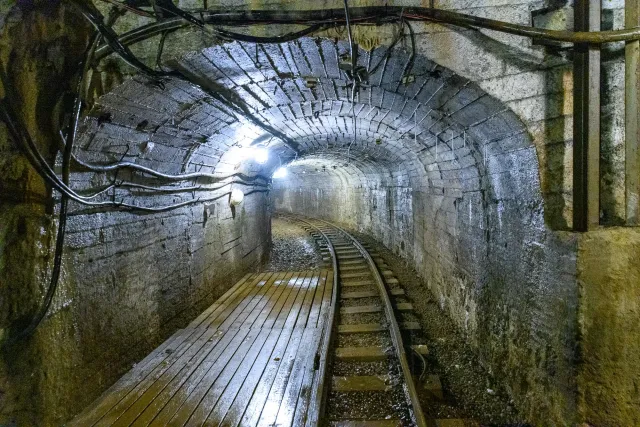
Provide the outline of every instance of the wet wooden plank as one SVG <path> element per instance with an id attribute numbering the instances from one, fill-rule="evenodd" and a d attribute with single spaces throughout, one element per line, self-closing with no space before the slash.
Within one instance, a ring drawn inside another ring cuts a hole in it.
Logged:
<path id="1" fill-rule="evenodd" d="M 280 280 L 284 278 L 286 273 L 274 273 L 254 285 L 253 288 L 243 299 L 237 306 L 235 310 L 230 314 L 228 318 L 224 320 L 220 326 L 220 328 L 238 328 L 242 326 L 244 322 L 272 286 L 276 280 Z"/>
<path id="2" fill-rule="evenodd" d="M 198 354 L 197 353 L 213 335 L 215 331 L 201 327 L 193 337 L 180 348 L 167 360 L 143 380 L 138 383 L 134 389 L 124 397 L 112 408 L 108 411 L 100 421 L 100 424 L 111 425 L 115 423 L 138 399 L 143 398 L 145 393 L 159 380 L 164 376 L 171 378 L 178 372 L 182 365 Z"/>
<path id="3" fill-rule="evenodd" d="M 366 305 L 362 306 L 358 306 L 344 307 L 339 310 L 343 314 L 350 314 L 373 313 L 377 313 L 382 311 L 382 307 L 379 305 Z"/>
<path id="4" fill-rule="evenodd" d="M 190 323 L 190 327 L 196 327 L 200 325 L 204 319 L 205 319 L 217 308 L 221 305 L 235 293 L 238 289 L 244 285 L 246 281 L 250 280 L 254 275 L 250 273 L 248 273 L 240 280 L 233 286 L 229 289 L 213 304 L 204 311 L 195 319 Z"/>
<path id="5" fill-rule="evenodd" d="M 252 327 L 265 327 L 265 323 L 270 318 L 271 314 L 278 305 L 278 301 L 282 298 L 286 298 L 286 296 L 290 290 L 296 283 L 297 281 L 302 280 L 300 275 L 305 273 L 298 272 L 294 272 L 291 276 L 287 275 L 282 281 L 274 283 L 275 291 L 270 296 L 269 300 L 264 304 L 257 315 L 255 320 L 252 325 Z M 277 317 L 277 312 L 272 315 Z"/>
<path id="6" fill-rule="evenodd" d="M 307 323 L 305 326 L 310 327 L 316 327 L 318 323 L 322 301 L 327 283 L 327 275 L 330 273 L 326 270 L 321 270 L 318 283 L 308 318 Z"/>
<path id="7" fill-rule="evenodd" d="M 242 312 L 242 311 L 251 301 L 260 287 L 258 285 L 261 283 L 268 283 L 269 281 L 274 275 L 273 273 L 266 273 L 262 275 L 259 275 L 257 279 L 245 284 L 243 291 L 223 310 L 214 318 L 209 318 L 209 322 L 208 326 L 211 328 L 229 328 L 233 322 Z"/>
<path id="8" fill-rule="evenodd" d="M 360 361 L 364 362 L 371 361 L 378 361 L 387 359 L 389 356 L 385 351 L 385 349 L 379 346 L 373 346 L 371 347 L 339 347 L 335 349 L 335 357 L 337 360 L 348 361 Z"/>
<path id="9" fill-rule="evenodd" d="M 379 375 L 377 376 L 359 376 L 337 377 L 333 377 L 332 382 L 332 390 L 338 392 L 350 392 L 373 391 L 390 391 L 392 388 L 389 376 L 383 375 Z"/>
<path id="10" fill-rule="evenodd" d="M 304 297 L 298 314 L 295 323 L 294 327 L 306 327 L 307 323 L 314 299 L 316 293 L 317 293 L 319 284 L 321 277 L 321 271 L 317 271 L 310 280 L 309 285 L 305 291 Z"/>
<path id="11" fill-rule="evenodd" d="M 288 376 L 297 352 L 304 330 L 302 329 L 294 329 L 287 346 L 283 354 L 277 357 L 273 357 L 266 369 L 261 380 L 244 412 L 243 416 L 239 425 L 250 427 L 256 426 L 264 408 L 269 401 L 271 406 L 270 410 L 273 410 L 273 406 L 281 400 L 273 395 L 285 380 Z"/>
<path id="12" fill-rule="evenodd" d="M 256 324 L 260 315 L 267 305 L 271 302 L 275 295 L 279 295 L 279 294 L 294 276 L 296 273 L 291 272 L 286 274 L 281 279 L 275 280 L 272 286 L 267 291 L 263 298 L 255 306 L 249 315 L 248 315 L 243 324 L 244 327 L 258 327 L 262 326 L 262 322 L 258 325 Z"/>
<path id="13" fill-rule="evenodd" d="M 85 426 L 95 424 L 103 415 L 107 411 L 112 407 L 134 387 L 142 379 L 161 363 L 170 355 L 164 351 L 168 348 L 175 348 L 191 334 L 194 330 L 178 330 L 178 331 L 141 361 L 136 366 L 102 394 L 91 406 L 86 409 L 73 420 L 69 422 L 69 426 Z"/>
<path id="14" fill-rule="evenodd" d="M 270 328 L 280 328 L 284 327 L 289 315 L 294 308 L 300 290 L 308 285 L 310 273 L 306 272 L 301 275 L 294 285 L 289 287 L 287 291 L 286 298 L 281 298 L 274 308 L 274 309 L 265 323 L 263 327 Z M 294 325 L 292 324 L 286 326 L 291 327 Z"/>
<path id="15" fill-rule="evenodd" d="M 295 327 L 298 317 L 301 312 L 304 305 L 304 301 L 307 294 L 308 288 L 312 285 L 315 275 L 314 273 L 308 273 L 298 288 L 294 298 L 290 297 L 290 299 L 293 299 L 292 303 L 287 307 L 287 303 L 278 318 L 274 324 L 274 328 L 281 328 L 286 327 L 290 328 Z"/>
<path id="16" fill-rule="evenodd" d="M 216 346 L 221 340 L 224 335 L 223 331 L 217 331 L 208 329 L 199 341 L 205 339 L 204 345 L 189 357 L 185 354 L 173 364 L 172 369 L 169 369 L 159 378 L 142 394 L 138 396 L 136 401 L 121 415 L 117 419 L 116 425 L 129 425 L 135 421 L 139 424 L 143 424 L 152 414 L 155 415 L 168 399 L 171 395 L 171 391 L 179 389 L 183 382 L 187 379 L 191 372 L 197 368 L 206 357 Z"/>
<path id="17" fill-rule="evenodd" d="M 215 409 L 218 403 L 226 394 L 228 390 L 233 394 L 233 379 L 237 378 L 238 386 L 243 382 L 257 356 L 268 337 L 271 331 L 263 329 L 253 329 L 249 334 L 236 353 L 228 362 L 218 377 L 208 390 L 187 422 L 191 425 L 200 425 L 204 424 Z M 223 417 L 226 410 L 222 413 Z"/>
<path id="18" fill-rule="evenodd" d="M 190 388 L 194 381 L 198 381 L 207 370 L 212 363 L 227 346 L 235 335 L 237 331 L 228 331 L 216 330 L 206 349 L 202 351 L 200 360 L 196 360 L 192 363 L 186 365 L 180 373 L 158 394 L 137 419 L 136 423 L 142 425 L 147 425 L 153 421 L 157 416 L 161 416 L 162 412 L 166 413 L 170 411 L 172 406 L 175 406 L 177 401 L 181 403 L 180 394 L 184 394 Z M 174 402 L 171 406 L 168 404 Z"/>
<path id="19" fill-rule="evenodd" d="M 218 358 L 206 374 L 193 390 L 183 404 L 168 422 L 167 424 L 174 425 L 184 425 L 195 411 L 199 408 L 201 400 L 205 397 L 209 389 L 213 386 L 227 366 L 229 362 L 233 360 L 236 354 L 242 354 L 249 350 L 260 330 L 256 329 L 240 329 L 231 343 Z"/>
<path id="20" fill-rule="evenodd" d="M 257 275 L 253 275 L 250 279 L 241 286 L 225 301 L 200 323 L 200 326 L 204 326 L 211 327 L 212 323 L 215 322 L 220 323 L 220 319 L 226 318 L 229 314 L 235 308 L 237 304 L 259 281 L 264 279 L 269 273 L 262 273 Z"/>
<path id="21" fill-rule="evenodd" d="M 398 427 L 403 425 L 401 420 L 388 419 L 390 420 L 375 420 L 357 421 L 353 420 L 343 421 L 335 421 L 330 424 L 333 427 Z"/>
<path id="22" fill-rule="evenodd" d="M 313 361 L 318 348 L 321 334 L 320 330 L 313 328 L 306 328 L 303 337 L 303 342 L 302 342 L 286 387 L 275 422 L 276 426 L 294 426 L 293 420 L 300 396 L 303 391 L 303 386 L 305 377 L 313 375 Z"/>
<path id="23" fill-rule="evenodd" d="M 272 330 L 272 333 L 278 335 L 278 339 L 276 343 L 270 351 L 262 351 L 258 357 L 241 388 L 235 397 L 222 422 L 222 425 L 231 426 L 237 426 L 250 403 L 254 395 L 259 394 L 261 388 L 270 387 L 272 381 L 279 364 L 280 359 L 285 352 L 294 329 L 285 329 L 283 330 Z"/>

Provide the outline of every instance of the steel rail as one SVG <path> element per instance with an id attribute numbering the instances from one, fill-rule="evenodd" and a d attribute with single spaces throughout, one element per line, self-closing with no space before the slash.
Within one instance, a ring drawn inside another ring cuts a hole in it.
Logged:
<path id="1" fill-rule="evenodd" d="M 428 21 L 465 27 L 480 28 L 513 34 L 519 36 L 544 40 L 580 44 L 601 44 L 624 41 L 640 40 L 640 27 L 609 31 L 579 32 L 551 30 L 496 20 L 445 10 L 423 7 L 371 6 L 349 8 L 350 18 L 353 24 L 381 24 L 402 18 L 413 21 Z M 221 26 L 279 25 L 288 24 L 312 25 L 323 24 L 346 25 L 346 18 L 344 9 L 323 9 L 319 10 L 293 10 L 287 11 L 275 10 L 215 11 L 201 11 L 203 23 Z M 121 35 L 118 39 L 123 46 L 132 45 L 167 31 L 173 31 L 194 25 L 178 17 L 173 17 L 141 26 Z M 114 52 L 109 45 L 104 44 L 97 49 L 95 57 L 98 61 Z"/>
<path id="2" fill-rule="evenodd" d="M 319 360 L 318 376 L 319 380 L 318 386 L 312 390 L 310 405 L 310 413 L 307 419 L 307 425 L 314 426 L 320 425 L 322 415 L 326 413 L 325 409 L 328 395 L 327 378 L 327 370 L 330 359 L 330 351 L 335 336 L 334 331 L 334 327 L 338 297 L 339 277 L 339 268 L 334 247 L 329 237 L 319 228 L 313 224 L 295 215 L 282 215 L 305 224 L 314 229 L 322 236 L 326 243 L 332 258 L 333 278 L 332 300 L 327 317 L 327 324 L 324 330 L 324 335 Z"/>
<path id="3" fill-rule="evenodd" d="M 377 266 L 368 252 L 355 237 L 340 227 L 322 219 L 314 218 L 313 221 L 317 221 L 323 223 L 339 232 L 347 237 L 358 250 L 366 261 L 383 300 L 385 313 L 389 324 L 389 329 L 393 345 L 396 350 L 396 354 L 400 363 L 404 379 L 405 392 L 411 404 L 412 414 L 414 421 L 418 427 L 423 427 L 427 426 L 427 422 L 419 402 L 418 394 L 413 380 L 413 376 L 410 369 L 401 333 L 388 292 L 387 292 L 384 280 L 380 274 Z M 329 243 L 334 265 L 334 297 L 337 305 L 338 264 L 332 243 Z M 318 230 L 326 241 L 330 242 L 329 237 L 317 226 L 295 215 L 286 215 L 289 217 L 312 226 L 314 229 Z M 331 307 L 335 317 L 335 305 Z"/>

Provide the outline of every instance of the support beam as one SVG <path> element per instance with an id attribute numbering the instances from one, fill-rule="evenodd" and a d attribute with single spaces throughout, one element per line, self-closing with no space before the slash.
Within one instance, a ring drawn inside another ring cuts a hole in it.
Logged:
<path id="1" fill-rule="evenodd" d="M 573 157 L 573 230 L 578 231 L 587 231 L 599 225 L 599 201 L 600 197 L 599 180 L 600 142 L 600 53 L 598 45 L 576 44 L 574 50 L 573 68 L 574 80 Z M 575 31 L 599 31 L 601 15 L 601 0 L 575 0 Z"/>
<path id="2" fill-rule="evenodd" d="M 638 106 L 638 98 L 640 94 L 640 41 L 634 40 L 626 42 L 625 57 L 625 163 L 626 221 L 627 225 L 640 225 L 640 112 Z M 640 26 L 640 0 L 625 0 L 625 28 L 633 28 Z"/>

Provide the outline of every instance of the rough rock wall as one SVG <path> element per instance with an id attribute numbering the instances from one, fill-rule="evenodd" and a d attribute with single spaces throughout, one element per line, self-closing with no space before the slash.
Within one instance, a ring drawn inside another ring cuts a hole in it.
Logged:
<path id="1" fill-rule="evenodd" d="M 268 199 L 265 192 L 248 193 L 243 203 L 232 211 L 228 203 L 228 187 L 207 197 L 213 200 L 162 213 L 137 214 L 109 211 L 94 212 L 72 202 L 67 228 L 62 271 L 58 291 L 47 316 L 32 337 L 2 351 L 0 355 L 0 425 L 59 425 L 81 410 L 139 360 L 178 328 L 183 326 L 211 303 L 246 272 L 265 260 L 270 240 Z M 11 98 L 45 156 L 53 164 L 60 142 L 57 134 L 64 111 L 70 106 L 61 102 L 63 94 L 72 90 L 72 78 L 78 59 L 85 50 L 90 32 L 77 15 L 55 3 L 47 2 L 40 6 L 2 10 L 4 26 L 0 42 L 1 69 L 11 80 L 12 90 L 19 94 L 18 99 Z M 0 122 L 0 320 L 0 343 L 4 343 L 28 323 L 41 302 L 49 283 L 57 223 L 57 197 L 30 166 L 9 137 L 4 123 Z M 72 187 L 83 190 L 100 187 L 104 178 L 85 172 L 73 175 Z M 186 194 L 155 196 L 141 191 L 137 203 L 150 206 L 173 204 Z M 2 88 L 0 95 L 7 96 L 7 88 Z"/>
<path id="2" fill-rule="evenodd" d="M 580 306 L 581 340 L 580 403 L 583 418 L 592 426 L 606 425 L 627 426 L 640 425 L 640 328 L 640 228 L 613 228 L 590 232 L 581 236 L 579 243 L 578 276 L 581 302 Z"/>
<path id="3" fill-rule="evenodd" d="M 423 277 L 429 289 L 478 350 L 486 367 L 500 383 L 506 385 L 523 414 L 533 422 L 571 423 L 577 421 L 576 353 L 578 293 L 575 284 L 575 241 L 571 236 L 549 231 L 544 225 L 541 209 L 531 209 L 531 203 L 517 200 L 528 195 L 510 193 L 497 201 L 492 186 L 483 188 L 489 201 L 483 201 L 481 195 L 466 194 L 450 207 L 443 200 L 442 193 L 422 190 L 402 173 L 402 167 L 390 174 L 394 179 L 380 179 L 386 173 L 364 175 L 350 168 L 315 173 L 292 166 L 288 178 L 275 182 L 273 196 L 276 210 L 300 213 L 328 219 L 369 234 L 409 261 Z"/>

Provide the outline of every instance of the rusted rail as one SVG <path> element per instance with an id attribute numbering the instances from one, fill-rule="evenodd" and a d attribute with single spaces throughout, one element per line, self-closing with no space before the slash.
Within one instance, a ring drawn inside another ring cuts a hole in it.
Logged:
<path id="1" fill-rule="evenodd" d="M 320 219 L 306 219 L 296 216 L 287 217 L 305 224 L 317 232 L 327 244 L 331 256 L 334 273 L 334 305 L 329 315 L 327 329 L 320 358 L 325 366 L 321 367 L 321 376 L 317 393 L 313 398 L 312 403 L 320 415 L 326 413 L 327 376 L 329 371 L 327 364 L 331 363 L 331 356 L 332 344 L 335 334 L 334 320 L 337 306 L 340 300 L 339 295 L 340 278 L 339 269 L 339 264 L 331 237 L 323 228 L 333 230 L 351 242 L 358 251 L 368 266 L 382 301 L 388 328 L 395 354 L 401 367 L 403 382 L 403 387 L 414 423 L 419 427 L 427 426 L 426 418 L 423 413 L 406 353 L 400 327 L 396 317 L 392 303 L 383 278 L 370 254 L 357 239 L 339 226 Z M 308 425 L 327 424 L 319 414 L 314 420 L 310 415 Z M 319 223 L 325 227 L 316 225 Z"/>

